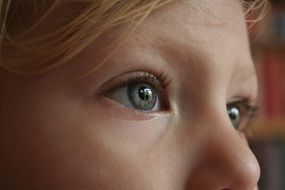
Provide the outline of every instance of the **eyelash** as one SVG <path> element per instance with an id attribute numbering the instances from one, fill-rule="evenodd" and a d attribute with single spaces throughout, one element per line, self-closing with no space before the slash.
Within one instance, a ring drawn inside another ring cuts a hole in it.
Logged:
<path id="1" fill-rule="evenodd" d="M 165 73 L 161 73 L 157 75 L 155 75 L 149 72 L 137 72 L 121 85 L 125 85 L 136 82 L 145 82 L 155 86 L 160 91 L 165 90 L 169 85 L 171 81 L 167 74 Z"/>

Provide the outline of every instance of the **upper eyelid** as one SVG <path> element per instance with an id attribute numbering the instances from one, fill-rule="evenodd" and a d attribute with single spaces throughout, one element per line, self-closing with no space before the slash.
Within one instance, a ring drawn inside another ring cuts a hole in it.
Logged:
<path id="1" fill-rule="evenodd" d="M 234 98 L 232 98 L 226 103 L 227 105 L 238 104 L 245 104 L 251 107 L 256 107 L 257 104 L 256 101 L 257 103 L 256 99 L 250 96 L 238 96 Z"/>
<path id="2" fill-rule="evenodd" d="M 116 76 L 112 78 L 108 81 L 102 85 L 101 90 L 105 95 L 109 91 L 113 89 L 119 88 L 134 82 L 145 82 L 156 86 L 160 90 L 164 89 L 164 91 L 169 84 L 170 83 L 167 75 L 163 73 L 159 74 L 153 74 L 152 72 L 144 71 L 130 71 Z"/>
<path id="3" fill-rule="evenodd" d="M 231 101 L 228 104 L 227 102 L 227 107 L 233 106 L 237 106 L 243 110 L 239 110 L 241 111 L 244 112 L 240 114 L 242 114 L 246 113 L 247 115 L 251 116 L 251 113 L 255 111 L 257 107 L 255 104 L 250 103 L 248 99 L 246 98 L 242 98 L 244 99 L 239 99 Z"/>

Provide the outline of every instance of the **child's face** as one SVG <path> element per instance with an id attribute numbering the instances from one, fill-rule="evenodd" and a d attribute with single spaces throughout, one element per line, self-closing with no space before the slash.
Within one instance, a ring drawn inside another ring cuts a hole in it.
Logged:
<path id="1" fill-rule="evenodd" d="M 152 13 L 134 32 L 130 34 L 107 62 L 98 70 L 86 78 L 73 83 L 68 81 L 96 65 L 105 55 L 99 51 L 117 35 L 116 31 L 111 32 L 111 36 L 105 36 L 64 66 L 56 71 L 31 79 L 22 79 L 2 74 L 0 107 L 1 147 L 1 186 L 9 187 L 9 182 L 12 189 L 71 190 L 117 189 L 170 190 L 187 189 L 212 190 L 232 189 L 237 190 L 251 190 L 255 188 L 259 177 L 259 166 L 249 148 L 242 132 L 247 115 L 247 103 L 255 102 L 257 87 L 256 79 L 247 41 L 247 33 L 240 4 L 235 0 L 193 0 L 191 1 L 176 1 Z M 168 84 L 164 84 L 164 75 L 167 75 L 166 80 Z"/>

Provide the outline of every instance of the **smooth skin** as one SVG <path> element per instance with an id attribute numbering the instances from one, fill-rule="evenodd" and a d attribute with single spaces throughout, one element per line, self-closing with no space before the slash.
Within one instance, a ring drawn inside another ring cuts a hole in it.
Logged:
<path id="1" fill-rule="evenodd" d="M 239 0 L 177 0 L 152 12 L 142 24 L 123 41 L 105 64 L 92 74 L 78 81 L 71 80 L 87 72 L 106 56 L 102 49 L 118 35 L 120 29 L 112 31 L 93 44 L 68 63 L 58 69 L 40 76 L 30 77 L 22 77 L 1 71 L 0 76 L 0 149 L 0 188 L 8 190 L 105 190 L 109 189 L 132 190 L 180 190 L 184 189 L 201 190 L 256 190 L 260 172 L 259 165 L 247 144 L 245 136 L 242 131 L 245 125 L 235 130 L 228 115 L 226 105 L 233 99 L 246 98 L 255 103 L 257 91 L 257 82 L 248 43 L 247 30 Z M 155 111 L 147 112 L 132 108 L 112 94 L 125 95 L 123 91 L 116 91 L 123 80 L 139 72 L 146 72 L 158 77 L 159 73 L 167 74 L 168 84 L 163 87 L 159 105 Z"/>

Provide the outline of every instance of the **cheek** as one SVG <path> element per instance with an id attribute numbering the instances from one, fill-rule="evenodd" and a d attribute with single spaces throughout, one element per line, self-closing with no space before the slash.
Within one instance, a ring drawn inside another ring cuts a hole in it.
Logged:
<path id="1" fill-rule="evenodd" d="M 50 92 L 32 93 L 33 91 L 21 93 L 21 96 L 7 98 L 6 110 L 1 110 L 1 134 L 1 154 L 4 161 L 0 165 L 3 169 L 1 175 L 5 177 L 7 184 L 18 184 L 18 187 L 22 189 L 59 189 L 111 189 L 115 188 L 122 189 L 150 189 L 151 173 L 152 167 L 156 164 L 149 162 L 148 167 L 143 164 L 147 163 L 146 151 L 154 152 L 153 147 L 166 130 L 167 118 L 156 118 L 146 121 L 132 121 L 124 120 L 109 116 L 106 112 L 102 112 L 103 108 L 95 104 L 84 104 L 64 95 Z M 154 160 L 158 160 L 161 158 L 157 156 Z"/>

